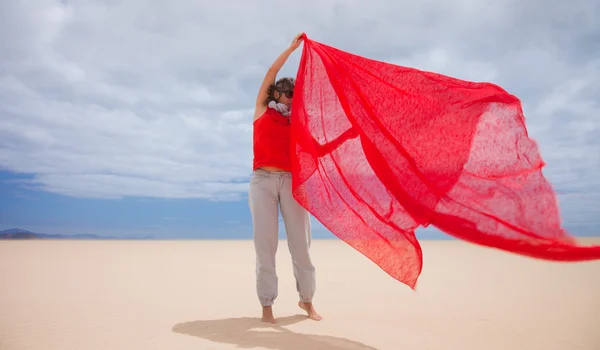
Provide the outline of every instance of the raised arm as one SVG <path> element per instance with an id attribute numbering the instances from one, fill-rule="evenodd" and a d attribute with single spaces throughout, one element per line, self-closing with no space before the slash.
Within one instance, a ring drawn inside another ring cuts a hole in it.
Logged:
<path id="1" fill-rule="evenodd" d="M 359 136 L 355 129 L 352 127 L 346 131 L 339 136 L 335 139 L 327 143 L 322 145 L 313 137 L 313 143 L 315 147 L 318 157 L 321 157 L 329 153 L 331 153 L 345 142 L 350 139 L 355 138 Z"/>
<path id="2" fill-rule="evenodd" d="M 256 110 L 254 119 L 263 114 L 267 106 L 265 102 L 268 98 L 268 91 L 270 86 L 275 83 L 277 75 L 291 54 L 299 47 L 302 40 L 303 32 L 295 36 L 290 46 L 281 53 L 269 68 L 260 86 L 256 100 Z"/>

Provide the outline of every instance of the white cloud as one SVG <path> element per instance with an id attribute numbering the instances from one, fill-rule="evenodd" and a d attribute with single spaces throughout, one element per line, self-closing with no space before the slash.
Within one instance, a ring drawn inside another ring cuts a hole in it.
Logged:
<path id="1" fill-rule="evenodd" d="M 586 212 L 590 221 L 600 207 L 600 154 L 598 93 L 600 40 L 600 6 L 593 0 L 559 3 L 464 0 L 452 3 L 430 0 L 421 2 L 389 1 L 367 4 L 361 1 L 311 1 L 285 4 L 265 1 L 235 1 L 222 5 L 215 2 L 178 0 L 148 1 L 40 0 L 33 1 L 3 1 L 0 11 L 0 168 L 35 175 L 26 185 L 75 197 L 117 198 L 122 196 L 193 197 L 227 200 L 245 197 L 252 159 L 251 126 L 253 100 L 264 71 L 298 31 L 306 31 L 310 38 L 360 55 L 450 75 L 464 79 L 496 82 L 522 99 L 531 136 L 539 142 L 547 166 L 546 174 L 560 192 L 570 192 L 568 212 Z M 290 60 L 281 74 L 295 75 L 300 50 Z M 574 192 L 586 194 L 587 201 L 570 200 Z"/>

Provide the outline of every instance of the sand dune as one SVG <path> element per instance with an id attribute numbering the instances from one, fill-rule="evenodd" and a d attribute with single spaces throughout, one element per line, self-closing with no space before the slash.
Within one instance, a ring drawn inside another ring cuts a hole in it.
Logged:
<path id="1" fill-rule="evenodd" d="M 296 304 L 297 299 L 287 244 L 282 240 L 278 256 L 280 295 L 274 308 L 280 325 L 268 326 L 257 319 L 260 309 L 254 293 L 254 251 L 250 241 L 0 241 L 0 350 L 127 349 L 376 349 L 409 350 L 417 349 L 538 350 L 600 349 L 600 262 L 556 263 L 531 259 L 455 241 L 423 241 L 425 267 L 416 292 L 394 280 L 365 258 L 340 241 L 316 241 L 313 250 L 318 282 L 315 306 L 324 318 L 321 322 L 308 321 Z"/>

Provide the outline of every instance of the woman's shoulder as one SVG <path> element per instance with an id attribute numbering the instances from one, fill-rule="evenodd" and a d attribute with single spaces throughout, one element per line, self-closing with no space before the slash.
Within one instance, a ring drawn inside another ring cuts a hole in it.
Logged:
<path id="1" fill-rule="evenodd" d="M 264 104 L 260 104 L 256 106 L 254 114 L 254 121 L 256 121 L 262 117 L 269 112 L 269 108 L 268 105 Z"/>

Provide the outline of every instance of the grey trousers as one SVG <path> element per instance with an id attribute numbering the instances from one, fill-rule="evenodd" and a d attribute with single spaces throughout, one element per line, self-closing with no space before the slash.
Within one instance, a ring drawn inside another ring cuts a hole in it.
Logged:
<path id="1" fill-rule="evenodd" d="M 269 172 L 258 169 L 253 174 L 250 181 L 249 196 L 249 205 L 253 222 L 253 234 L 256 257 L 256 288 L 258 298 L 262 306 L 269 306 L 273 304 L 278 295 L 278 279 L 276 271 L 276 253 L 278 246 L 278 234 L 279 210 L 280 208 L 285 227 L 288 245 L 292 260 L 296 286 L 301 302 L 311 302 L 315 291 L 315 269 L 310 258 L 311 234 L 310 220 L 308 212 L 293 198 L 291 190 L 291 174 L 287 172 Z"/>

